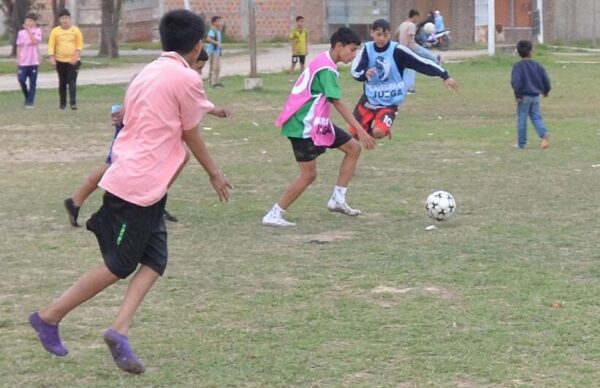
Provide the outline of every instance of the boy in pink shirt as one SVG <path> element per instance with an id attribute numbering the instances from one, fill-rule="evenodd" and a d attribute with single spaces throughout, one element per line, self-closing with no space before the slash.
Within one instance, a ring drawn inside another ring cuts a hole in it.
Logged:
<path id="1" fill-rule="evenodd" d="M 17 50 L 16 55 L 16 61 L 18 69 L 18 80 L 25 98 L 24 104 L 25 108 L 33 108 L 36 89 L 36 85 L 39 62 L 39 44 L 42 40 L 41 29 L 36 25 L 37 15 L 29 12 L 25 17 L 22 29 L 18 33 L 16 41 Z M 29 87 L 27 84 L 27 79 L 29 79 Z"/>
<path id="2" fill-rule="evenodd" d="M 100 182 L 100 187 L 106 190 L 101 208 L 87 221 L 87 228 L 96 235 L 104 261 L 84 275 L 62 295 L 46 307 L 30 315 L 29 320 L 45 349 L 58 356 L 65 356 L 68 352 L 61 342 L 57 325 L 69 312 L 120 279 L 134 273 L 116 318 L 111 327 L 104 332 L 104 339 L 117 366 L 128 373 L 143 373 L 144 366 L 130 346 L 127 334 L 134 314 L 153 284 L 164 272 L 167 262 L 167 235 L 163 216 L 167 186 L 186 156 L 185 143 L 208 174 L 212 185 L 221 201 L 228 201 L 230 185 L 211 158 L 199 130 L 199 122 L 205 114 L 214 110 L 214 105 L 206 99 L 201 78 L 191 67 L 201 50 L 205 27 L 203 21 L 198 15 L 186 10 L 174 10 L 164 14 L 159 27 L 162 47 L 165 52 L 156 60 L 145 67 L 130 84 L 125 97 L 124 127 L 115 140 L 111 164 Z M 229 111 L 220 109 L 219 116 L 229 116 Z"/>

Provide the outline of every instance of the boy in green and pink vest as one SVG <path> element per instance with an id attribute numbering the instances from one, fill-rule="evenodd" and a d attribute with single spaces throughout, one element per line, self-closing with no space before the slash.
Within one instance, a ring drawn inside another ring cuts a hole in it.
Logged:
<path id="1" fill-rule="evenodd" d="M 326 152 L 330 148 L 336 148 L 344 153 L 335 187 L 327 205 L 329 211 L 341 213 L 350 216 L 360 215 L 362 211 L 350 207 L 346 201 L 346 190 L 355 170 L 361 151 L 361 145 L 344 130 L 332 124 L 329 118 L 330 104 L 334 106 L 349 125 L 358 129 L 357 137 L 367 149 L 375 148 L 375 141 L 358 123 L 347 106 L 341 99 L 341 92 L 337 79 L 337 62 L 349 63 L 353 60 L 361 43 L 360 36 L 354 31 L 343 26 L 331 36 L 331 49 L 317 56 L 309 65 L 297 80 L 287 101 L 283 111 L 276 121 L 276 126 L 282 127 L 282 134 L 290 139 L 295 158 L 299 165 L 300 175 L 290 184 L 271 209 L 262 219 L 262 225 L 282 227 L 292 226 L 296 224 L 283 219 L 283 214 L 288 208 L 317 177 L 317 157 Z"/>

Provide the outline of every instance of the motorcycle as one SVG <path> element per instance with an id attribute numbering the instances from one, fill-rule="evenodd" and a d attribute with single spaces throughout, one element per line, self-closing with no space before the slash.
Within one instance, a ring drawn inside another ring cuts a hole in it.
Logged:
<path id="1" fill-rule="evenodd" d="M 446 30 L 429 34 L 421 29 L 416 35 L 416 42 L 422 46 L 426 48 L 436 48 L 441 51 L 445 51 L 449 49 L 450 43 L 450 30 Z"/>

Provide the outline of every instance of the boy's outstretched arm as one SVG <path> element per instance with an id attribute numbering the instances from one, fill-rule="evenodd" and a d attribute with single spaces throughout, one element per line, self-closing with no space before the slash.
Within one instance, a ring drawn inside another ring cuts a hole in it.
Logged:
<path id="1" fill-rule="evenodd" d="M 233 114 L 232 113 L 229 109 L 215 106 L 213 110 L 207 113 L 218 117 L 224 118 L 229 117 Z"/>
<path id="2" fill-rule="evenodd" d="M 346 105 L 343 101 L 338 99 L 330 100 L 330 101 L 346 122 L 352 127 L 357 128 L 357 133 L 359 140 L 363 143 L 366 148 L 370 150 L 375 148 L 375 139 L 369 135 L 355 118 Z"/>
<path id="3" fill-rule="evenodd" d="M 209 153 L 198 126 L 191 129 L 184 130 L 183 135 L 183 139 L 209 177 L 211 184 L 215 190 L 221 202 L 227 202 L 229 197 L 229 191 L 232 187 L 231 185 L 218 168 Z"/>

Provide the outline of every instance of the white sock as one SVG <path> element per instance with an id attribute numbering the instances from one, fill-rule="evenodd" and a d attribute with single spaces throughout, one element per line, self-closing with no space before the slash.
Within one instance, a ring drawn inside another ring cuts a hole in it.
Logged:
<path id="1" fill-rule="evenodd" d="M 340 203 L 344 203 L 346 202 L 345 197 L 347 189 L 347 187 L 341 187 L 336 185 L 334 188 L 332 195 L 332 198 L 336 201 Z"/>
<path id="2" fill-rule="evenodd" d="M 271 213 L 276 217 L 281 217 L 285 210 L 284 210 L 276 203 L 271 210 Z"/>

